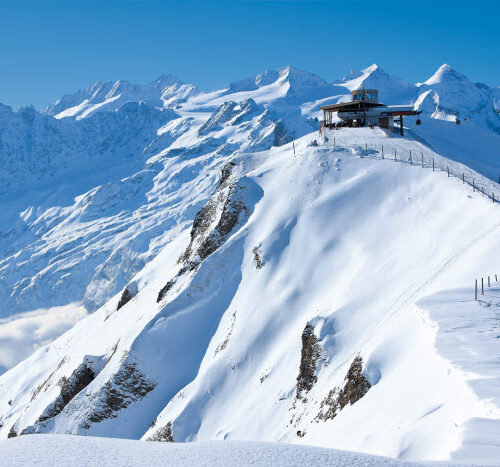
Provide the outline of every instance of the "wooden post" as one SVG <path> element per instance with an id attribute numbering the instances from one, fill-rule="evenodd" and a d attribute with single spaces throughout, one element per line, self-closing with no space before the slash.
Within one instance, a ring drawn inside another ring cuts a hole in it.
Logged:
<path id="1" fill-rule="evenodd" d="M 384 148 L 382 144 L 382 159 L 384 159 Z"/>
<path id="2" fill-rule="evenodd" d="M 450 175 L 449 168 L 447 165 L 447 174 L 449 178 Z"/>
<path id="3" fill-rule="evenodd" d="M 401 114 L 400 119 L 400 132 L 401 136 L 404 136 L 403 127 L 403 117 Z"/>
<path id="4" fill-rule="evenodd" d="M 481 188 L 482 192 L 482 196 L 484 197 L 484 187 Z"/>
<path id="5" fill-rule="evenodd" d="M 432 161 L 432 167 L 434 173 L 435 170 L 435 166 L 434 157 Z"/>
<path id="6" fill-rule="evenodd" d="M 497 275 L 496 273 L 495 276 L 495 281 L 498 282 Z"/>
<path id="7" fill-rule="evenodd" d="M 423 153 L 421 153 L 421 158 L 422 168 L 424 168 L 424 160 Z"/>
<path id="8" fill-rule="evenodd" d="M 493 191 L 492 194 L 492 202 L 495 203 L 495 195 Z"/>
<path id="9" fill-rule="evenodd" d="M 336 150 L 336 139 L 334 136 L 334 153 Z"/>
<path id="10" fill-rule="evenodd" d="M 481 279 L 482 293 L 480 294 L 484 295 L 484 280 L 482 277 Z"/>
<path id="11" fill-rule="evenodd" d="M 365 157 L 367 157 L 368 152 L 367 148 L 367 144 L 365 144 Z"/>
<path id="12" fill-rule="evenodd" d="M 474 179 L 472 180 L 473 192 L 475 192 L 475 184 Z"/>
<path id="13" fill-rule="evenodd" d="M 475 283 L 475 299 L 477 302 L 478 296 L 478 283 L 476 278 Z"/>
<path id="14" fill-rule="evenodd" d="M 488 276 L 488 287 L 491 287 L 490 278 L 490 276 Z"/>
<path id="15" fill-rule="evenodd" d="M 464 178 L 464 173 L 463 173 L 462 177 L 463 185 L 465 183 Z"/>
<path id="16" fill-rule="evenodd" d="M 411 149 L 410 152 L 409 157 L 410 161 L 411 166 L 412 164 L 412 158 Z"/>
<path id="17" fill-rule="evenodd" d="M 293 141 L 293 150 L 295 156 L 295 145 Z"/>

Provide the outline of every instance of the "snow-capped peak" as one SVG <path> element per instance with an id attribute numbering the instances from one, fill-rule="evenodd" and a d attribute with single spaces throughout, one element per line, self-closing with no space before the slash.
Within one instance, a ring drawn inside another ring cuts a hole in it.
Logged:
<path id="1" fill-rule="evenodd" d="M 183 84 L 175 75 L 169 74 L 162 74 L 155 80 L 151 83 L 151 86 L 162 89 L 166 87 L 171 86 L 175 84 Z"/>
<path id="2" fill-rule="evenodd" d="M 313 73 L 302 70 L 290 65 L 279 69 L 279 81 L 284 82 L 288 81 L 292 85 L 296 85 L 304 87 L 324 86 L 328 84 L 324 79 Z"/>
<path id="3" fill-rule="evenodd" d="M 466 77 L 453 69 L 446 63 L 439 67 L 437 71 L 426 81 L 422 84 L 429 85 L 433 85 L 442 83 L 446 82 L 457 81 L 462 81 L 466 80 L 468 81 L 467 77 Z"/>
<path id="4" fill-rule="evenodd" d="M 416 86 L 399 78 L 392 76 L 386 72 L 375 63 L 363 69 L 361 72 L 354 70 L 339 83 L 351 91 L 362 87 L 369 88 L 373 88 L 378 90 L 381 101 L 387 104 L 396 104 L 404 102 L 408 102 L 413 99 L 416 93 Z"/>

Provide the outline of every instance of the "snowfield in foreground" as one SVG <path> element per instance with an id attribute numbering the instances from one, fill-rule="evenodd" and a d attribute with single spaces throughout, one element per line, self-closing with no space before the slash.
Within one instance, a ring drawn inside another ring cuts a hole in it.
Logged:
<path id="1" fill-rule="evenodd" d="M 3 466 L 19 466 L 60 467 L 115 466 L 142 466 L 146 465 L 218 467 L 266 467 L 270 466 L 283 467 L 325 466 L 336 467 L 380 467 L 457 466 L 464 464 L 446 462 L 405 462 L 389 458 L 331 449 L 278 443 L 218 441 L 194 443 L 168 444 L 106 438 L 82 437 L 67 435 L 35 435 L 0 442 L 0 449 Z M 500 464 L 467 464 L 471 466 L 476 465 L 500 465 Z"/>

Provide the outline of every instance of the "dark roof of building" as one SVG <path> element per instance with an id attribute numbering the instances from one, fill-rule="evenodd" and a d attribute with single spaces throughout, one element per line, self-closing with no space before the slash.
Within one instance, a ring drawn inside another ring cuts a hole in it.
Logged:
<path id="1" fill-rule="evenodd" d="M 369 102 L 361 100 L 355 100 L 353 101 L 345 102 L 321 107 L 321 110 L 336 111 L 341 109 L 348 110 L 355 110 L 364 108 L 377 107 L 384 106 L 384 104 L 380 103 Z"/>

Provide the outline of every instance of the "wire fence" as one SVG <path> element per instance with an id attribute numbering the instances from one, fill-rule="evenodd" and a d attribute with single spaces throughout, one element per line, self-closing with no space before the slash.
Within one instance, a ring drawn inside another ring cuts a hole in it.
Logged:
<path id="1" fill-rule="evenodd" d="M 500 187 L 496 183 L 458 162 L 447 159 L 423 147 L 419 152 L 411 149 L 402 152 L 401 147 L 393 145 L 381 145 L 378 147 L 369 147 L 367 143 L 362 146 L 356 141 L 354 145 L 357 148 L 362 148 L 362 157 L 384 160 L 385 159 L 418 167 L 431 169 L 435 172 L 446 172 L 448 177 L 459 179 L 463 184 L 471 187 L 474 192 L 478 192 L 484 197 L 491 199 L 493 204 L 500 202 Z M 348 146 L 342 146 L 342 140 L 338 141 L 336 137 L 333 137 L 333 141 L 334 151 L 342 150 L 346 150 Z"/>
<path id="2" fill-rule="evenodd" d="M 478 301 L 479 292 L 478 283 L 478 279 L 476 279 L 475 282 L 475 300 Z M 485 286 L 485 278 L 481 277 L 481 296 L 484 296 Z M 487 288 L 490 288 L 492 283 L 493 276 L 487 276 L 487 285 L 486 283 Z M 498 277 L 496 273 L 494 276 L 494 282 L 498 284 Z"/>

